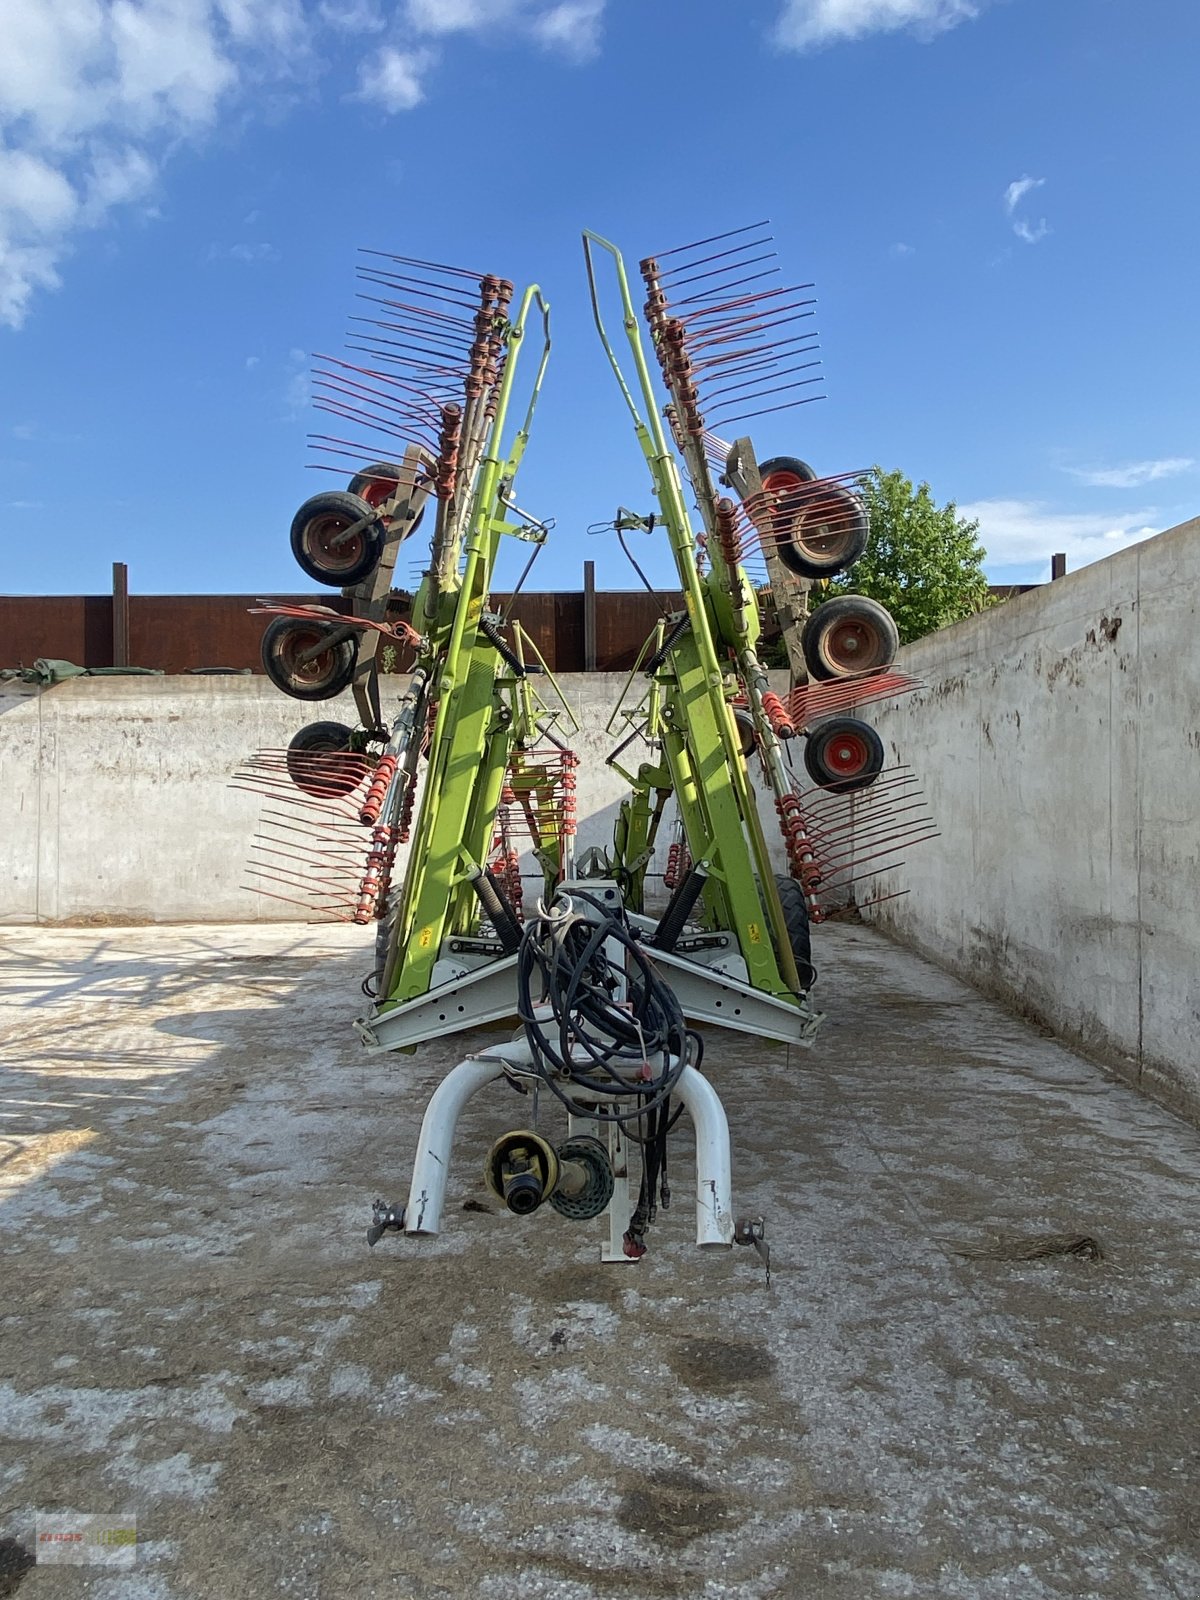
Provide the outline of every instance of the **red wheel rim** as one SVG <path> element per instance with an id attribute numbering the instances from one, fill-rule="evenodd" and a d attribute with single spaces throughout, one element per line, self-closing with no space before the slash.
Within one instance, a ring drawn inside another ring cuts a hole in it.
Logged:
<path id="1" fill-rule="evenodd" d="M 333 513 L 314 516 L 305 526 L 302 537 L 302 545 L 310 560 L 324 572 L 337 573 L 353 569 L 361 560 L 366 546 L 362 530 L 340 544 L 333 541 L 353 524 L 345 515 Z"/>
<path id="2" fill-rule="evenodd" d="M 793 472 L 785 470 L 776 470 L 769 473 L 761 479 L 764 492 L 786 494 L 794 491 L 810 481 Z"/>
<path id="3" fill-rule="evenodd" d="M 348 751 L 323 751 L 319 750 L 289 751 L 287 759 L 288 770 L 293 782 L 303 791 L 317 798 L 339 798 L 351 794 L 361 783 L 371 768 L 365 757 Z"/>
<path id="4" fill-rule="evenodd" d="M 870 750 L 865 740 L 855 733 L 840 733 L 828 740 L 822 752 L 823 763 L 838 780 L 859 776 L 868 766 L 870 759 Z"/>
<path id="5" fill-rule="evenodd" d="M 277 645 L 277 657 L 286 675 L 298 684 L 315 687 L 329 680 L 336 669 L 336 658 L 332 650 L 327 648 L 309 661 L 298 663 L 298 657 L 325 637 L 325 632 L 302 624 L 285 632 Z"/>
<path id="6" fill-rule="evenodd" d="M 847 617 L 834 622 L 822 636 L 820 642 L 820 655 L 830 668 L 844 672 L 865 671 L 879 664 L 884 654 L 883 640 L 876 626 L 865 618 Z"/>
<path id="7" fill-rule="evenodd" d="M 806 487 L 806 481 L 797 474 L 786 470 L 777 470 L 769 473 L 762 479 L 764 493 L 770 496 L 770 516 L 775 536 L 781 540 L 795 538 L 795 530 L 800 512 L 800 491 Z"/>
<path id="8" fill-rule="evenodd" d="M 849 509 L 840 505 L 837 499 L 828 498 L 808 502 L 795 510 L 791 516 L 789 532 L 794 542 L 803 553 L 826 563 L 839 560 L 852 543 L 854 531 L 854 518 Z"/>
<path id="9" fill-rule="evenodd" d="M 379 477 L 368 482 L 365 487 L 358 491 L 359 497 L 366 501 L 373 509 L 378 507 L 391 497 L 396 492 L 398 485 L 398 480 L 393 478 Z"/>

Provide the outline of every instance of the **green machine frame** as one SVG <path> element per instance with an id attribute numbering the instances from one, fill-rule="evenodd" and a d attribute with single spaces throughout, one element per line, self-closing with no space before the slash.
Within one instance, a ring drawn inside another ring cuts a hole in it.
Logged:
<path id="1" fill-rule="evenodd" d="M 754 591 L 742 567 L 725 559 L 717 539 L 709 539 L 710 573 L 701 575 L 678 464 L 662 424 L 621 252 L 611 242 L 587 230 L 583 238 L 595 323 L 648 465 L 658 508 L 655 519 L 665 527 L 685 600 L 686 615 L 668 629 L 660 627 L 640 666 L 652 676 L 642 732 L 661 751 L 661 759 L 627 773 L 634 791 L 622 808 L 615 836 L 615 862 L 639 897 L 646 860 L 667 793 L 673 793 L 695 872 L 701 876 L 702 923 L 707 931 L 729 933 L 737 943 L 749 987 L 795 1013 L 790 1028 L 778 1014 L 762 1033 L 800 1043 L 810 1042 L 818 1019 L 809 1006 L 794 955 L 732 707 L 735 698 L 744 697 L 776 795 L 789 794 L 791 785 L 764 697 L 770 694 L 769 682 L 755 650 L 760 624 Z M 645 409 L 643 418 L 608 335 L 601 310 L 594 251 L 605 252 L 613 264 L 624 330 Z M 686 463 L 706 521 L 716 525 L 721 515 L 702 454 Z"/>

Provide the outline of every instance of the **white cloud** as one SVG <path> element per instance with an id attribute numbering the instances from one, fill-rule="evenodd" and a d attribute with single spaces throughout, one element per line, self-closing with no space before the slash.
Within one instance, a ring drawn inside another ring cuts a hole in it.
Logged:
<path id="1" fill-rule="evenodd" d="M 902 259 L 910 257 L 916 254 L 916 248 L 904 242 L 897 242 L 890 245 L 889 254 L 893 259 Z"/>
<path id="2" fill-rule="evenodd" d="M 426 50 L 403 51 L 387 47 L 374 53 L 360 68 L 358 98 L 378 106 L 389 113 L 411 110 L 424 100 L 423 77 L 433 63 L 432 53 Z"/>
<path id="3" fill-rule="evenodd" d="M 323 0 L 318 9 L 319 15 L 326 24 L 340 32 L 351 33 L 374 33 L 383 31 L 387 23 L 376 0 Z"/>
<path id="4" fill-rule="evenodd" d="M 775 30 L 775 39 L 785 48 L 801 50 L 858 39 L 874 33 L 906 30 L 928 39 L 978 15 L 983 0 L 785 0 L 784 8 Z"/>
<path id="5" fill-rule="evenodd" d="M 1195 467 L 1196 463 L 1193 458 L 1164 458 L 1156 460 L 1136 462 L 1124 466 L 1106 469 L 1088 469 L 1066 468 L 1069 473 L 1081 482 L 1091 487 L 1126 488 L 1136 487 L 1186 472 Z"/>
<path id="6" fill-rule="evenodd" d="M 1027 193 L 1044 186 L 1046 179 L 1036 178 L 1025 176 L 1009 184 L 1005 192 L 1004 201 L 1007 212 L 1012 216 L 1017 206 Z"/>
<path id="7" fill-rule="evenodd" d="M 309 25 L 302 0 L 216 0 L 216 7 L 226 21 L 232 38 L 239 43 L 271 48 L 281 52 L 290 52 L 304 45 L 309 33 Z"/>
<path id="8" fill-rule="evenodd" d="M 606 0 L 562 0 L 548 5 L 544 0 L 405 0 L 405 22 L 417 34 L 434 37 L 463 32 L 481 32 L 505 28 L 527 35 L 546 47 L 560 51 L 577 63 L 591 58 L 598 50 Z"/>
<path id="9" fill-rule="evenodd" d="M 247 264 L 278 260 L 279 253 L 273 245 L 268 242 L 238 242 L 228 246 L 219 245 L 215 243 L 210 245 L 205 257 L 206 262 L 231 261 Z"/>
<path id="10" fill-rule="evenodd" d="M 421 33 L 434 35 L 476 30 L 505 21 L 516 7 L 517 0 L 407 0 L 406 15 L 409 25 Z"/>
<path id="11" fill-rule="evenodd" d="M 70 222 L 78 206 L 78 196 L 63 174 L 40 157 L 23 150 L 0 150 L 0 217 L 4 218 L 6 229 L 31 237 L 59 228 Z"/>
<path id="12" fill-rule="evenodd" d="M 506 29 L 519 38 L 583 60 L 596 49 L 605 0 L 0 0 L 4 17 L 0 47 L 0 325 L 20 327 L 36 294 L 60 286 L 60 268 L 81 229 L 98 227 L 132 204 L 147 208 L 170 153 L 181 140 L 199 140 L 237 102 L 251 103 L 272 85 L 325 70 L 332 34 L 374 35 L 393 17 L 397 43 L 363 49 L 357 96 L 392 113 L 412 109 L 424 100 L 425 76 L 434 59 L 428 44 L 438 35 Z"/>
<path id="13" fill-rule="evenodd" d="M 57 289 L 62 284 L 56 268 L 59 252 L 56 248 L 45 246 L 21 246 L 0 235 L 0 322 L 16 329 L 23 324 L 32 298 L 36 291 Z"/>
<path id="14" fill-rule="evenodd" d="M 1004 194 L 1004 207 L 1012 222 L 1013 232 L 1022 241 L 1031 245 L 1038 243 L 1050 233 L 1050 228 L 1045 218 L 1040 219 L 1035 224 L 1015 215 L 1017 208 L 1029 193 L 1044 186 L 1046 179 L 1034 178 L 1026 175 L 1008 185 Z"/>
<path id="15" fill-rule="evenodd" d="M 155 167 L 145 153 L 133 147 L 98 153 L 82 177 L 83 193 L 81 219 L 90 224 L 99 223 L 110 209 L 142 199 L 152 190 L 156 179 Z"/>
<path id="16" fill-rule="evenodd" d="M 145 201 L 155 187 L 162 157 L 176 139 L 206 131 L 239 83 L 268 71 L 287 71 L 304 43 L 303 0 L 4 0 L 4 42 L 0 62 L 0 322 L 20 327 L 35 292 L 59 285 L 59 266 L 77 229 L 100 226 L 116 209 Z"/>
<path id="17" fill-rule="evenodd" d="M 600 30 L 605 0 L 564 0 L 536 18 L 533 25 L 534 36 L 545 46 L 560 49 L 572 60 L 579 62 L 591 59 L 598 53 L 600 45 Z"/>
<path id="18" fill-rule="evenodd" d="M 0 321 L 16 326 L 24 318 L 30 297 L 38 290 L 58 287 L 55 250 L 48 244 L 72 226 L 79 209 L 79 197 L 68 179 L 52 164 L 27 150 L 0 149 Z"/>
<path id="19" fill-rule="evenodd" d="M 986 550 L 988 567 L 1008 567 L 1041 562 L 1047 563 L 1054 552 L 1066 552 L 1070 569 L 1086 565 L 1162 531 L 1163 523 L 1157 520 L 1154 508 L 1138 510 L 1115 518 L 1105 513 L 1060 512 L 1037 500 L 993 499 L 957 506 L 960 516 L 980 521 L 979 537 Z"/>

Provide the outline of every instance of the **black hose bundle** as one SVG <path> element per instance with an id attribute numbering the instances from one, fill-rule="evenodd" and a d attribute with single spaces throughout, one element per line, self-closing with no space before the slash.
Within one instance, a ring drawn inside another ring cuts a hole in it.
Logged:
<path id="1" fill-rule="evenodd" d="M 556 907 L 530 920 L 524 929 L 517 965 L 519 1015 L 541 1077 L 566 1105 L 573 1106 L 575 1097 L 561 1085 L 564 1081 L 613 1106 L 610 1111 L 596 1113 L 598 1120 L 628 1122 L 645 1115 L 665 1101 L 699 1044 L 697 1036 L 688 1030 L 676 995 L 654 970 L 621 913 L 616 914 L 595 897 L 574 889 L 559 911 Z M 540 1003 L 550 1007 L 551 1018 L 535 1015 L 534 977 L 540 980 Z M 599 915 L 593 921 L 574 909 L 573 900 L 585 900 Z M 621 953 L 619 961 L 608 954 L 615 945 Z"/>
<path id="2" fill-rule="evenodd" d="M 645 1252 L 643 1236 L 654 1216 L 656 1191 L 660 1189 L 664 1207 L 670 1203 L 666 1172 L 666 1136 L 679 1113 L 670 1109 L 670 1096 L 686 1064 L 698 1065 L 702 1055 L 701 1037 L 687 1028 L 677 997 L 653 968 L 623 917 L 594 897 L 573 887 L 569 898 L 527 922 L 517 956 L 518 1011 L 540 1078 L 572 1112 L 623 1125 L 626 1135 L 643 1146 L 643 1175 L 638 1204 L 625 1237 L 625 1253 L 636 1258 Z M 593 920 L 574 909 L 573 900 L 584 900 L 599 915 Z M 580 1107 L 579 1090 L 603 1104 Z M 536 1015 L 537 1004 L 550 1007 L 551 1017 Z M 535 978 L 539 980 L 540 1002 L 535 999 Z M 644 1133 L 633 1132 L 633 1123 L 643 1124 Z"/>

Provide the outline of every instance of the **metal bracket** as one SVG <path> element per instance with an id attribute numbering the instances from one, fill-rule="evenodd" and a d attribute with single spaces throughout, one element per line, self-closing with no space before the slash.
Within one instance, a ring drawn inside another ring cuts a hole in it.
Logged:
<path id="1" fill-rule="evenodd" d="M 668 969 L 665 975 L 689 1021 L 702 1022 L 804 1048 L 810 1048 L 823 1016 L 812 1009 L 806 997 L 787 1000 L 763 993 L 729 975 L 671 952 L 647 948 L 645 953 L 654 965 Z"/>
<path id="2" fill-rule="evenodd" d="M 371 1051 L 399 1049 L 466 1028 L 516 1016 L 516 954 L 489 963 L 432 989 L 426 994 L 356 1021 L 354 1025 L 364 1045 Z"/>
<path id="3" fill-rule="evenodd" d="M 763 1263 L 766 1273 L 767 1288 L 770 1286 L 771 1269 L 770 1262 L 770 1249 L 765 1238 L 765 1218 L 760 1216 L 755 1218 L 739 1218 L 735 1226 L 734 1237 L 734 1244 L 754 1247 Z"/>

